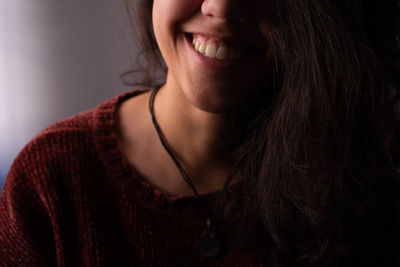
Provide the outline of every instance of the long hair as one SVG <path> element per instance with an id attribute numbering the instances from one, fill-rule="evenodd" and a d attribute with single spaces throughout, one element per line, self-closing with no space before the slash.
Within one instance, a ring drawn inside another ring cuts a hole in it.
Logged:
<path id="1" fill-rule="evenodd" d="M 249 234 L 261 224 L 269 239 L 271 258 L 275 266 L 397 266 L 396 258 L 399 251 L 399 197 L 400 193 L 398 169 L 399 165 L 399 144 L 398 91 L 400 87 L 398 62 L 399 56 L 399 7 L 397 1 L 327 0 L 270 0 L 275 22 L 271 33 L 275 64 L 273 79 L 273 98 L 252 123 L 244 142 L 238 149 L 238 164 L 246 180 L 247 207 L 241 215 L 249 229 Z M 141 0 L 139 4 L 138 29 L 144 50 L 152 63 L 163 66 L 152 29 L 151 18 L 152 0 Z M 148 78 L 155 65 L 151 65 L 146 72 Z"/>

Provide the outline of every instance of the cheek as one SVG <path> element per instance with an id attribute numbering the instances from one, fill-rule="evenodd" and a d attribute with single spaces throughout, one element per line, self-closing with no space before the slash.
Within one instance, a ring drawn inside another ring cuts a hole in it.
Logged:
<path id="1" fill-rule="evenodd" d="M 153 19 L 153 24 L 166 24 L 170 26 L 184 21 L 192 15 L 198 10 L 200 10 L 203 0 L 154 0 L 153 5 L 153 14 L 152 12 Z"/>
<path id="2" fill-rule="evenodd" d="M 273 10 L 273 8 L 270 2 L 271 1 L 254 1 L 252 6 L 251 7 L 252 11 L 254 15 L 254 25 L 258 25 L 258 29 L 259 31 L 262 35 L 265 40 L 270 44 L 271 42 L 271 31 L 275 25 L 276 19 L 276 15 Z"/>
<path id="3" fill-rule="evenodd" d="M 175 68 L 174 66 L 179 59 L 179 54 L 177 50 L 178 45 L 177 43 L 182 24 L 201 11 L 201 6 L 204 0 L 154 0 L 153 5 L 153 12 L 152 16 L 153 24 L 153 28 L 157 43 L 163 58 L 169 69 L 171 71 Z"/>
<path id="4" fill-rule="evenodd" d="M 161 52 L 171 49 L 175 46 L 176 37 L 175 33 L 179 31 L 180 24 L 189 18 L 201 8 L 201 4 L 204 0 L 154 0 L 153 5 L 152 17 L 154 33 Z"/>

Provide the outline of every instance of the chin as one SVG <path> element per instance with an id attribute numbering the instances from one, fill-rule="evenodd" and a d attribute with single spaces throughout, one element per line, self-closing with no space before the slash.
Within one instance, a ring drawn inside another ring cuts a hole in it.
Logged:
<path id="1" fill-rule="evenodd" d="M 231 113 L 240 109 L 244 108 L 251 103 L 251 94 L 245 94 L 245 90 L 237 88 L 231 86 L 227 87 L 226 86 L 222 87 L 221 86 L 217 87 L 200 87 L 202 88 L 190 87 L 193 89 L 185 94 L 192 105 L 201 110 L 206 112 L 220 114 L 227 113 Z"/>

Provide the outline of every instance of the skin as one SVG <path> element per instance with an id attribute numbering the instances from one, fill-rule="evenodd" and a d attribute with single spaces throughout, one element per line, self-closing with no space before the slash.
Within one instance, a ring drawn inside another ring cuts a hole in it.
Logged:
<path id="1" fill-rule="evenodd" d="M 201 194 L 222 189 L 231 167 L 229 157 L 239 141 L 239 136 L 243 133 L 254 114 L 255 103 L 268 82 L 271 71 L 271 56 L 268 12 L 259 12 L 268 8 L 263 2 L 255 0 L 249 4 L 243 0 L 154 0 L 153 11 L 154 32 L 162 55 L 168 67 L 166 83 L 162 86 L 156 97 L 154 107 L 157 119 L 167 142 Z M 151 121 L 148 109 L 149 92 L 125 101 L 118 110 L 119 128 L 119 147 L 129 161 L 143 176 L 153 186 L 166 194 L 171 196 L 192 195 L 192 192 L 186 184 L 170 158 L 161 146 Z M 215 59 L 205 59 L 192 49 L 190 39 L 193 34 L 200 34 L 204 37 L 231 43 L 237 43 L 247 51 L 236 60 L 222 63 Z"/>

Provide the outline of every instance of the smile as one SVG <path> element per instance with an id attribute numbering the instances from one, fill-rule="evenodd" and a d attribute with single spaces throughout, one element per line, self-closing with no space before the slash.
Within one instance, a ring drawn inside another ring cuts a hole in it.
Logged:
<path id="1" fill-rule="evenodd" d="M 215 38 L 202 35 L 198 34 L 191 35 L 192 39 L 192 43 L 195 51 L 204 56 L 211 59 L 216 59 L 222 61 L 233 60 L 238 58 L 243 55 L 247 48 L 248 47 L 241 46 L 236 44 L 223 41 Z"/>

